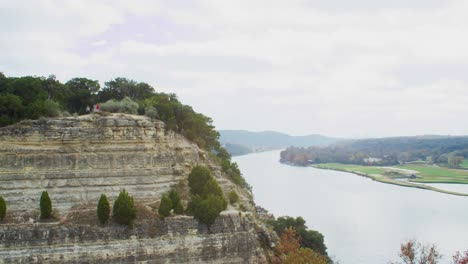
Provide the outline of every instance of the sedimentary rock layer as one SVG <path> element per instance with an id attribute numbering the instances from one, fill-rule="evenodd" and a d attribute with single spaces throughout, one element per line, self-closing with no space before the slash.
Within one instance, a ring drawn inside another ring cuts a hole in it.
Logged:
<path id="1" fill-rule="evenodd" d="M 0 194 L 4 197 L 12 211 L 27 210 L 38 207 L 39 198 L 42 191 L 47 190 L 56 209 L 64 215 L 76 204 L 96 204 L 101 193 L 106 193 L 112 201 L 118 194 L 123 187 L 140 202 L 150 202 L 158 199 L 174 185 L 186 177 L 194 165 L 199 164 L 210 166 L 221 185 L 226 188 L 233 185 L 220 175 L 219 168 L 207 159 L 207 153 L 201 150 L 194 144 L 174 132 L 165 130 L 163 121 L 153 121 L 143 116 L 116 114 L 105 116 L 95 114 L 83 116 L 54 119 L 44 119 L 33 121 L 25 121 L 18 124 L 0 129 Z"/>
<path id="2" fill-rule="evenodd" d="M 147 263 L 266 263 L 266 258 L 260 246 L 252 217 L 248 214 L 241 215 L 235 214 L 222 214 L 208 230 L 205 225 L 201 225 L 191 217 L 182 216 L 168 218 L 164 221 L 158 221 L 149 225 L 137 225 L 133 228 L 113 225 L 104 227 L 84 225 L 68 226 L 53 224 L 20 225 L 0 226 L 0 263 Z"/>
<path id="3" fill-rule="evenodd" d="M 255 218 L 248 213 L 242 215 L 236 211 L 225 211 L 210 229 L 188 216 L 169 217 L 164 221 L 158 220 L 151 207 L 147 206 L 156 202 L 174 186 L 186 186 L 185 180 L 193 167 L 199 164 L 209 167 L 225 192 L 236 188 L 243 200 L 249 202 L 251 198 L 246 192 L 233 184 L 221 171 L 218 165 L 210 159 L 209 154 L 180 135 L 165 129 L 164 123 L 142 116 L 119 114 L 94 114 L 85 116 L 27 121 L 0 129 L 0 193 L 6 201 L 8 206 L 7 219 L 0 223 L 0 263 L 264 263 L 266 259 L 259 241 L 265 232 L 259 234 Z M 104 226 L 98 224 L 96 216 L 96 204 L 101 194 L 105 193 L 112 203 L 124 187 L 134 198 L 136 203 L 148 212 L 148 216 L 138 218 L 134 228 L 118 225 L 112 222 Z M 50 223 L 37 223 L 40 195 L 45 189 L 49 192 L 53 206 L 59 216 Z M 83 217 L 88 220 L 76 220 L 72 215 Z"/>

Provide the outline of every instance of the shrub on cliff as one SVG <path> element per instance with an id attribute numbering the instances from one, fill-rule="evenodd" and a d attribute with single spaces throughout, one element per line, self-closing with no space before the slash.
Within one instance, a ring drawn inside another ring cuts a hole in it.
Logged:
<path id="1" fill-rule="evenodd" d="M 151 106 L 144 108 L 144 114 L 149 117 L 153 119 L 155 119 L 159 118 L 159 116 L 158 112 L 156 108 L 152 106 Z"/>
<path id="2" fill-rule="evenodd" d="M 136 208 L 134 208 L 134 202 L 133 197 L 128 195 L 124 188 L 120 193 L 118 197 L 114 203 L 113 212 L 113 217 L 117 223 L 129 225 L 131 225 L 133 221 L 136 217 Z"/>
<path id="3" fill-rule="evenodd" d="M 158 212 L 160 217 L 161 218 L 163 219 L 167 217 L 171 214 L 171 212 L 173 205 L 171 199 L 165 195 L 161 198 L 161 200 Z"/>
<path id="4" fill-rule="evenodd" d="M 0 198 L 0 220 L 1 222 L 4 218 L 5 217 L 7 208 L 6 203 L 3 197 L 1 195 Z"/>
<path id="5" fill-rule="evenodd" d="M 201 166 L 197 166 L 192 169 L 192 170 L 188 177 L 188 183 L 190 188 L 190 192 L 194 195 L 203 195 L 201 194 L 205 192 L 205 186 L 208 181 L 212 178 L 211 173 L 208 169 L 208 168 Z"/>
<path id="6" fill-rule="evenodd" d="M 46 219 L 51 217 L 52 209 L 52 205 L 51 200 L 47 191 L 43 191 L 40 198 L 40 219 Z"/>
<path id="7" fill-rule="evenodd" d="M 198 195 L 202 197 L 206 197 L 207 195 L 212 194 L 217 195 L 223 197 L 223 193 L 222 190 L 216 181 L 212 176 L 210 171 L 206 167 L 200 166 L 195 166 L 192 170 L 188 178 L 190 190 L 193 195 Z"/>
<path id="8" fill-rule="evenodd" d="M 190 190 L 193 196 L 187 208 L 187 213 L 192 215 L 204 224 L 211 225 L 220 213 L 227 208 L 227 202 L 221 188 L 211 174 L 207 167 L 197 166 L 192 169 L 188 179 Z"/>
<path id="9" fill-rule="evenodd" d="M 133 114 L 137 114 L 139 105 L 128 97 L 126 97 L 119 101 L 112 99 L 100 105 L 100 109 L 104 111 L 111 112 L 126 113 Z"/>
<path id="10" fill-rule="evenodd" d="M 98 218 L 101 224 L 103 224 L 107 222 L 109 218 L 110 212 L 110 205 L 108 200 L 105 194 L 102 194 L 99 200 L 97 207 L 97 212 Z"/>
<path id="11" fill-rule="evenodd" d="M 239 198 L 238 194 L 233 189 L 229 194 L 228 196 L 229 200 L 230 203 L 233 204 L 237 202 L 238 202 Z"/>
<path id="12" fill-rule="evenodd" d="M 171 190 L 168 195 L 172 203 L 172 209 L 173 209 L 175 214 L 183 214 L 184 210 L 180 197 L 179 193 L 177 191 L 173 190 Z"/>
<path id="13" fill-rule="evenodd" d="M 209 226 L 214 223 L 215 220 L 219 215 L 226 207 L 225 204 L 225 200 L 221 197 L 216 195 L 210 194 L 205 198 L 195 195 L 190 202 L 188 206 L 188 211 L 197 219 L 202 223 L 206 224 Z"/>

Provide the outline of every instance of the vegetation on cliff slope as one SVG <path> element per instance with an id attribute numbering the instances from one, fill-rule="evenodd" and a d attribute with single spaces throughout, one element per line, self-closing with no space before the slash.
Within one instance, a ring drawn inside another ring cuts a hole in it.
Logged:
<path id="1" fill-rule="evenodd" d="M 127 191 L 124 188 L 119 194 L 118 198 L 115 200 L 113 208 L 113 217 L 117 223 L 122 224 L 128 225 L 132 225 L 133 220 L 136 218 L 136 209 L 134 206 L 134 202 L 133 197 L 129 195 Z"/>
<path id="2" fill-rule="evenodd" d="M 3 197 L 1 195 L 0 198 L 0 220 L 1 222 L 4 218 L 6 214 L 7 206 L 5 201 Z"/>
<path id="3" fill-rule="evenodd" d="M 104 194 L 102 194 L 99 200 L 97 207 L 97 215 L 100 222 L 102 224 L 106 223 L 108 221 L 110 214 L 110 205 L 106 195 Z"/>
<path id="4" fill-rule="evenodd" d="M 281 237 L 279 244 L 275 247 L 276 254 L 275 258 L 272 259 L 272 263 L 293 264 L 305 263 L 324 264 L 332 263 L 327 257 L 323 255 L 318 253 L 310 248 L 302 247 L 300 243 L 301 238 L 297 235 L 296 231 L 293 227 L 289 227 L 282 232 Z"/>
<path id="5" fill-rule="evenodd" d="M 188 178 L 190 190 L 192 197 L 187 209 L 187 213 L 192 215 L 204 224 L 211 225 L 220 213 L 227 208 L 227 202 L 221 188 L 211 174 L 208 168 L 201 166 L 195 166 L 192 170 Z"/>
<path id="6" fill-rule="evenodd" d="M 293 228 L 297 234 L 299 238 L 300 244 L 303 247 L 312 249 L 313 251 L 325 256 L 328 256 L 327 252 L 327 248 L 324 242 L 324 236 L 320 232 L 313 230 L 309 230 L 305 224 L 305 220 L 301 217 L 294 218 L 287 216 L 282 217 L 277 218 L 279 219 L 269 221 L 276 233 L 280 236 L 289 228 Z"/>
<path id="7" fill-rule="evenodd" d="M 101 109 L 116 112 L 146 114 L 150 117 L 158 119 L 166 123 L 166 128 L 181 134 L 201 147 L 213 154 L 222 166 L 223 171 L 237 184 L 243 187 L 249 188 L 235 163 L 231 162 L 231 157 L 219 142 L 219 134 L 212 124 L 212 119 L 200 113 L 195 112 L 192 107 L 181 103 L 175 94 L 167 93 L 159 93 L 149 84 L 119 77 L 104 83 L 102 88 L 98 81 L 80 77 L 74 78 L 65 83 L 59 82 L 53 74 L 48 77 L 27 76 L 23 77 L 7 77 L 0 72 L 0 127 L 12 124 L 24 119 L 37 119 L 41 117 L 53 117 L 62 114 L 86 114 L 86 107 L 91 107 L 97 103 L 101 103 Z"/>
<path id="8" fill-rule="evenodd" d="M 52 211 L 52 204 L 51 200 L 47 191 L 43 191 L 40 198 L 40 219 L 47 219 L 51 217 Z"/>
<path id="9" fill-rule="evenodd" d="M 163 195 L 161 199 L 161 200 L 158 211 L 160 218 L 163 219 L 167 217 L 171 214 L 171 212 L 173 205 L 171 200 L 168 196 L 164 195 Z"/>
<path id="10" fill-rule="evenodd" d="M 184 212 L 184 210 L 180 196 L 178 192 L 174 190 L 171 190 L 168 195 L 168 196 L 170 199 L 172 204 L 172 208 L 171 208 L 175 214 L 183 214 Z"/>

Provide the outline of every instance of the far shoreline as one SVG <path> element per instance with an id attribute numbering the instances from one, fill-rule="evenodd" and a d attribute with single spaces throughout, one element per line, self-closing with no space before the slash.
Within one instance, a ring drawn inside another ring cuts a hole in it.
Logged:
<path id="1" fill-rule="evenodd" d="M 467 197 L 468 195 L 468 194 L 464 193 L 455 192 L 441 189 L 426 185 L 407 182 L 404 182 L 395 180 L 384 177 L 380 177 L 360 172 L 352 171 L 343 169 L 331 168 L 327 168 L 321 167 L 317 165 L 311 165 L 309 166 L 317 169 L 328 170 L 329 170 L 345 172 L 368 178 L 381 183 L 396 185 L 404 187 L 414 188 L 427 190 L 452 195 L 459 196 L 463 196 Z M 284 164 L 291 165 L 291 164 L 284 163 Z M 306 167 L 308 166 L 303 166 Z"/>

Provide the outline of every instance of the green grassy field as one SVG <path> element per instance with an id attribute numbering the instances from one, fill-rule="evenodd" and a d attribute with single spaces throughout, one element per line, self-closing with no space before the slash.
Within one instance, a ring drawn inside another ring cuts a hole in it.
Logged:
<path id="1" fill-rule="evenodd" d="M 389 169 L 387 169 L 379 167 L 365 166 L 349 164 L 330 163 L 327 163 L 323 164 L 317 164 L 317 167 L 329 169 L 343 170 L 346 171 L 357 172 L 369 174 L 382 174 Z"/>
<path id="2" fill-rule="evenodd" d="M 461 183 L 468 184 L 468 171 L 464 170 L 452 169 L 444 167 L 440 167 L 429 165 L 404 165 L 402 166 L 397 166 L 397 168 L 401 168 L 406 169 L 417 171 L 416 175 L 419 178 L 415 179 L 409 180 L 415 182 L 430 183 Z"/>
<path id="3" fill-rule="evenodd" d="M 462 163 L 461 165 L 460 163 L 460 167 L 468 169 L 468 160 L 464 160 Z"/>
<path id="4" fill-rule="evenodd" d="M 405 165 L 390 167 L 362 166 L 350 164 L 328 163 L 324 164 L 317 164 L 313 167 L 335 170 L 351 172 L 385 183 L 393 184 L 402 186 L 426 189 L 446 193 L 458 195 L 468 195 L 439 189 L 421 183 L 443 183 L 468 184 L 468 170 L 460 170 L 428 165 Z M 409 181 L 401 181 L 394 178 L 407 178 Z M 413 173 L 417 178 L 410 177 Z"/>

